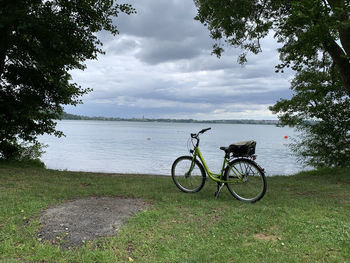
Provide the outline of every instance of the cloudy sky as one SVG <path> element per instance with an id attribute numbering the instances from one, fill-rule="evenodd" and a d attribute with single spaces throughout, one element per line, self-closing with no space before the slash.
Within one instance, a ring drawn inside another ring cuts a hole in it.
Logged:
<path id="1" fill-rule="evenodd" d="M 138 12 L 132 16 L 122 15 L 114 21 L 121 33 L 115 37 L 104 32 L 98 34 L 103 43 L 106 54 L 101 56 L 95 61 L 87 61 L 87 69 L 83 71 L 71 71 L 73 80 L 85 88 L 93 88 L 92 92 L 82 97 L 84 104 L 66 108 L 67 112 L 81 115 L 132 118 L 189 118 L 201 120 L 218 119 L 277 119 L 268 111 L 268 106 L 273 105 L 279 98 L 290 98 L 289 82 L 292 76 L 290 73 L 275 73 L 275 66 L 278 62 L 277 44 L 271 35 L 262 42 L 262 54 L 248 56 L 248 63 L 242 66 L 237 63 L 237 56 L 241 51 L 231 47 L 227 48 L 223 56 L 219 59 L 211 53 L 213 42 L 210 38 L 208 30 L 200 23 L 193 19 L 196 14 L 196 9 L 192 0 L 129 0 Z"/>

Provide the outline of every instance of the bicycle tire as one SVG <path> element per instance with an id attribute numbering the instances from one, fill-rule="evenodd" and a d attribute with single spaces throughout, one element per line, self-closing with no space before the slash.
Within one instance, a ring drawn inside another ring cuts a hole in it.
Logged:
<path id="1" fill-rule="evenodd" d="M 182 191 L 186 193 L 195 193 L 201 190 L 205 183 L 206 178 L 206 174 L 204 169 L 201 163 L 197 160 L 195 160 L 193 169 L 190 174 L 186 174 L 190 169 L 192 162 L 193 156 L 181 156 L 175 160 L 172 166 L 171 172 L 173 181 L 178 188 Z"/>
<path id="2" fill-rule="evenodd" d="M 262 168 L 253 161 L 249 159 L 245 158 L 239 158 L 230 162 L 228 166 L 225 168 L 224 179 L 229 180 L 237 178 L 236 182 L 232 183 L 225 183 L 230 193 L 237 199 L 241 201 L 249 202 L 253 203 L 258 201 L 265 195 L 267 187 L 266 177 Z M 243 175 L 243 178 L 239 179 L 233 170 Z"/>

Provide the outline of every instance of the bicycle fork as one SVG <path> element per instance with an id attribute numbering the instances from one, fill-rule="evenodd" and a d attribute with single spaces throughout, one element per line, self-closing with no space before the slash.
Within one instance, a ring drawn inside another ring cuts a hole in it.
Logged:
<path id="1" fill-rule="evenodd" d="M 187 177 L 191 176 L 191 174 L 194 168 L 195 164 L 195 155 L 192 160 L 191 165 L 189 169 L 185 174 L 185 178 L 189 178 Z"/>

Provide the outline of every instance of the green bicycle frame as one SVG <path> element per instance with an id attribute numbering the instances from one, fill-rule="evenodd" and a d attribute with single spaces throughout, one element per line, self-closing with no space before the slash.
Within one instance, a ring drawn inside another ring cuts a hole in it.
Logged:
<path id="1" fill-rule="evenodd" d="M 197 155 L 198 156 L 206 172 L 211 179 L 217 182 L 222 183 L 237 183 L 242 182 L 242 178 L 243 174 L 240 173 L 236 168 L 229 165 L 229 161 L 225 158 L 224 159 L 221 170 L 221 173 L 219 174 L 214 173 L 210 171 L 198 147 L 196 146 L 195 145 L 192 162 L 190 169 L 187 173 L 187 175 L 191 173 L 194 167 L 194 163 L 196 159 Z M 224 180 L 223 178 L 226 165 L 228 165 L 232 171 L 235 175 L 235 179 L 233 180 Z"/>

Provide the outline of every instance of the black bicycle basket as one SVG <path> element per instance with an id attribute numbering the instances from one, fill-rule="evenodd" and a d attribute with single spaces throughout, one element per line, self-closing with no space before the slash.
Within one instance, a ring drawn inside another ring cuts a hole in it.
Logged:
<path id="1" fill-rule="evenodd" d="M 229 151 L 232 155 L 234 157 L 246 157 L 255 154 L 256 142 L 256 141 L 251 140 L 249 141 L 244 141 L 235 143 L 230 145 L 229 147 Z"/>

